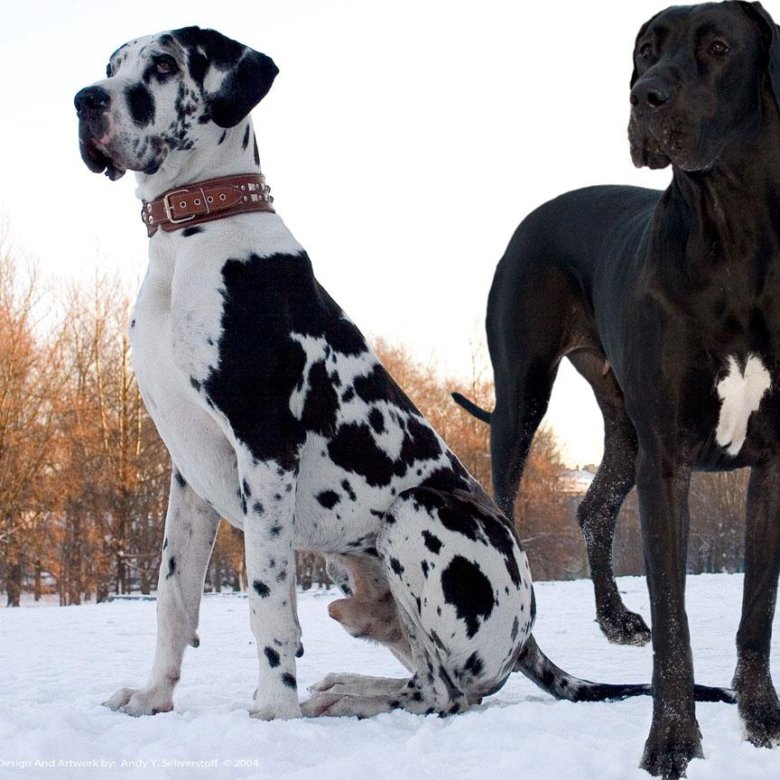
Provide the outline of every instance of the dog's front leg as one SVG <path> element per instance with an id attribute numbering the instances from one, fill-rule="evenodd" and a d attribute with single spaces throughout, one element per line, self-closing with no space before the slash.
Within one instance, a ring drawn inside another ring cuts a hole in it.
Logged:
<path id="1" fill-rule="evenodd" d="M 152 671 L 147 685 L 139 690 L 122 688 L 103 704 L 108 707 L 134 716 L 149 715 L 169 711 L 173 708 L 173 690 L 179 679 L 183 655 L 187 644 L 198 645 L 196 630 L 206 569 L 211 555 L 220 520 L 218 514 L 196 494 L 174 467 L 167 513 L 157 594 L 157 639 Z"/>
<path id="2" fill-rule="evenodd" d="M 245 508 L 244 530 L 251 626 L 256 639 L 259 664 L 259 680 L 251 716 L 264 720 L 293 718 L 301 715 L 297 687 L 295 658 L 300 652 L 301 634 L 296 612 L 295 595 L 294 517 L 296 469 L 284 470 L 275 463 L 260 463 L 242 468 L 242 504 Z"/>
<path id="3" fill-rule="evenodd" d="M 640 766 L 652 774 L 670 778 L 682 777 L 690 759 L 702 756 L 701 736 L 695 714 L 693 666 L 688 625 L 684 601 L 686 554 L 689 522 L 688 501 L 691 467 L 686 463 L 680 463 L 676 452 L 664 449 L 660 443 L 651 440 L 651 445 L 643 444 L 640 437 L 640 450 L 637 471 L 637 486 L 639 494 L 642 531 L 652 618 L 654 708 L 651 728 Z"/>
<path id="4" fill-rule="evenodd" d="M 770 675 L 770 646 L 780 567 L 780 519 L 778 507 L 780 503 L 780 461 L 776 460 L 753 467 L 748 490 L 748 505 L 745 544 L 745 572 L 742 614 L 737 637 L 738 660 L 733 686 L 737 693 L 740 714 L 745 727 L 747 739 L 758 746 L 770 747 L 780 739 L 780 703 Z"/>

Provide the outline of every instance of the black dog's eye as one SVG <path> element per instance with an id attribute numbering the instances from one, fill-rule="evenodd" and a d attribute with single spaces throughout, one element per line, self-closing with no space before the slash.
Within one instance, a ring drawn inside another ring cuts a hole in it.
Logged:
<path id="1" fill-rule="evenodd" d="M 176 72 L 177 68 L 176 61 L 171 57 L 166 55 L 162 55 L 154 59 L 154 64 L 157 75 L 166 76 Z"/>
<path id="2" fill-rule="evenodd" d="M 106 67 L 106 74 L 107 78 L 111 78 L 113 74 L 113 72 L 111 64 L 109 63 Z"/>
<path id="3" fill-rule="evenodd" d="M 640 58 L 647 60 L 651 58 L 653 54 L 653 47 L 651 43 L 645 43 L 640 46 L 638 53 Z"/>
<path id="4" fill-rule="evenodd" d="M 709 53 L 715 56 L 722 56 L 728 53 L 730 49 L 728 45 L 722 41 L 716 40 L 709 45 L 708 50 Z"/>

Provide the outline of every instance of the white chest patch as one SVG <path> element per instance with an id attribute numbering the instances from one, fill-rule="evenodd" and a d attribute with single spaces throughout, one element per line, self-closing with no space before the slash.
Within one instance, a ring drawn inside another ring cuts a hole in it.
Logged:
<path id="1" fill-rule="evenodd" d="M 770 374 L 759 357 L 749 353 L 743 371 L 734 355 L 728 357 L 728 374 L 718 382 L 716 387 L 718 395 L 722 402 L 716 432 L 716 442 L 732 456 L 737 455 L 745 441 L 749 417 L 754 411 L 758 410 L 761 400 L 771 385 Z"/>

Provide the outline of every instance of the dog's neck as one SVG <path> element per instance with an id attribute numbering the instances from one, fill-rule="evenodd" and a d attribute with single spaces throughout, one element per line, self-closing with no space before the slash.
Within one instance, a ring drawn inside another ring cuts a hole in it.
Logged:
<path id="1" fill-rule="evenodd" d="M 774 236 L 773 242 L 780 245 L 780 193 L 775 186 L 780 176 L 780 114 L 773 98 L 765 100 L 762 112 L 763 120 L 750 132 L 742 134 L 739 144 L 724 148 L 718 160 L 710 169 L 690 173 L 674 168 L 672 187 L 677 190 L 683 201 L 694 205 L 694 213 L 701 215 L 697 227 L 712 240 L 719 234 L 735 237 L 745 233 L 755 237 L 761 233 L 771 232 Z"/>
<path id="2" fill-rule="evenodd" d="M 224 129 L 216 145 L 203 144 L 201 148 L 189 150 L 173 150 L 167 157 L 157 172 L 153 174 L 136 173 L 137 186 L 136 195 L 140 200 L 152 201 L 166 191 L 195 182 L 203 180 L 248 173 L 260 173 L 260 167 L 255 136 L 251 118 L 248 116 L 234 127 Z"/>

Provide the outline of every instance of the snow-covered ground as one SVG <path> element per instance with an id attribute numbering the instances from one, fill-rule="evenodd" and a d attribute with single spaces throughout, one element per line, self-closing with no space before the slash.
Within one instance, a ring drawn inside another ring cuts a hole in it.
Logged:
<path id="1" fill-rule="evenodd" d="M 637 768 L 650 720 L 651 700 L 644 698 L 611 704 L 574 704 L 554 701 L 517 674 L 502 690 L 468 713 L 447 719 L 395 712 L 367 720 L 321 719 L 263 723 L 246 715 L 256 678 L 256 655 L 244 598 L 215 596 L 204 598 L 200 629 L 201 647 L 188 650 L 173 712 L 137 720 L 99 706 L 117 687 L 143 684 L 151 662 L 155 628 L 155 604 L 147 601 L 46 609 L 0 609 L 0 778 L 177 778 L 296 778 L 317 780 L 363 778 L 480 778 L 595 780 L 649 778 Z M 535 634 L 550 658 L 574 674 L 603 681 L 644 681 L 650 679 L 651 649 L 610 646 L 596 627 L 589 581 L 537 584 L 538 616 Z M 741 576 L 703 575 L 688 578 L 688 603 L 698 681 L 728 685 L 735 665 L 734 637 L 740 612 Z M 300 690 L 333 670 L 401 677 L 403 670 L 386 650 L 351 638 L 325 612 L 331 593 L 302 593 L 298 602 L 306 652 L 298 665 Z M 688 778 L 742 780 L 780 778 L 780 750 L 758 750 L 743 742 L 736 707 L 723 704 L 698 704 L 697 714 L 704 737 L 705 760 L 690 763 Z M 628 604 L 649 618 L 645 584 L 642 578 L 624 578 L 619 582 Z M 780 641 L 775 630 L 774 655 L 777 669 Z"/>

